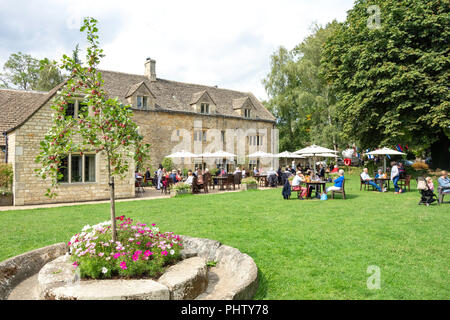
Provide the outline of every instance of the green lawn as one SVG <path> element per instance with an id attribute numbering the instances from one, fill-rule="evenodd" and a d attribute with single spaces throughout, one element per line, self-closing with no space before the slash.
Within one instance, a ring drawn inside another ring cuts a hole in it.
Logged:
<path id="1" fill-rule="evenodd" d="M 260 285 L 255 299 L 448 299 L 450 295 L 450 236 L 450 205 L 446 204 L 427 207 L 418 205 L 419 195 L 413 182 L 411 192 L 400 194 L 359 191 L 359 176 L 347 176 L 346 189 L 349 198 L 343 201 L 338 194 L 337 199 L 325 201 L 313 200 L 282 200 L 281 189 L 198 196 L 189 195 L 179 198 L 117 203 L 118 214 L 125 214 L 145 223 L 157 223 L 161 229 L 191 236 L 211 238 L 237 248 L 253 257 L 260 271 Z M 0 212 L 4 228 L 0 234 L 0 261 L 27 251 L 58 242 L 66 241 L 85 224 L 93 224 L 109 219 L 109 204 L 98 204 L 46 209 Z M 372 265 L 378 266 L 381 271 L 381 290 L 368 290 L 366 283 L 368 277 L 367 268 Z"/>

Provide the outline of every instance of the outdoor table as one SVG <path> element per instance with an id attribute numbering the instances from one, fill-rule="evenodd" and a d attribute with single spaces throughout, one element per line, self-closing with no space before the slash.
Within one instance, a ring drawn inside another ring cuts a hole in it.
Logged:
<path id="1" fill-rule="evenodd" d="M 317 193 L 317 187 L 319 187 L 319 191 L 321 192 L 325 192 L 326 188 L 326 183 L 328 183 L 328 181 L 312 181 L 308 182 L 301 182 L 301 184 L 305 184 L 307 189 L 307 196 L 308 198 L 309 188 L 311 186 L 315 186 L 316 188 L 316 195 Z M 310 196 L 309 198 L 311 198 Z"/>
<path id="2" fill-rule="evenodd" d="M 255 175 L 254 178 L 256 178 L 258 182 L 259 185 L 262 186 L 261 184 L 263 184 L 264 187 L 267 187 L 268 186 L 267 175 L 265 174 L 258 174 L 260 175 Z"/>
<path id="3" fill-rule="evenodd" d="M 218 187 L 219 185 L 219 190 L 225 190 L 224 185 L 224 181 L 226 184 L 227 180 L 227 176 L 217 176 L 213 178 L 217 179 Z"/>
<path id="4" fill-rule="evenodd" d="M 390 189 L 390 178 L 374 178 L 375 182 L 380 186 L 381 190 L 383 190 L 383 186 L 386 181 L 387 181 L 387 191 L 391 190 Z"/>

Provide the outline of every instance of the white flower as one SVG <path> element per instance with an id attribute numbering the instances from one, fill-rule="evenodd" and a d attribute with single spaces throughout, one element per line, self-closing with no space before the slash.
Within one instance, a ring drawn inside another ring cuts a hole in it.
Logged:
<path id="1" fill-rule="evenodd" d="M 174 255 L 175 251 L 174 250 L 170 250 L 170 254 L 173 255 Z"/>
<path id="2" fill-rule="evenodd" d="M 101 271 L 102 271 L 103 274 L 106 274 L 108 271 L 109 270 L 105 267 L 103 267 Z"/>
<path id="3" fill-rule="evenodd" d="M 90 224 L 86 225 L 82 228 L 82 232 L 84 232 L 90 229 L 92 227 L 89 225 Z"/>

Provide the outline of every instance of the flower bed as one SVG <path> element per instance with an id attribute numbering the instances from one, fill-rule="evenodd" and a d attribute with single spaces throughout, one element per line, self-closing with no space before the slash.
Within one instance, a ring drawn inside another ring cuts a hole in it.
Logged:
<path id="1" fill-rule="evenodd" d="M 181 259 L 180 253 L 182 246 L 180 236 L 170 232 L 161 233 L 154 223 L 150 227 L 142 223 L 134 223 L 132 219 L 122 216 L 117 218 L 117 242 L 112 241 L 111 221 L 107 221 L 93 226 L 88 225 L 83 228 L 81 233 L 74 235 L 68 243 L 70 253 L 74 268 L 79 270 L 81 278 L 90 278 L 97 279 L 117 277 L 124 278 L 140 278 L 147 277 L 154 278 L 163 273 L 165 268 Z"/>

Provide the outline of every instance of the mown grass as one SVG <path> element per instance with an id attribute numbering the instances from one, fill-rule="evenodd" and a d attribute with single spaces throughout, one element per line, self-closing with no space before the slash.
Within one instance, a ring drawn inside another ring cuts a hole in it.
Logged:
<path id="1" fill-rule="evenodd" d="M 419 197 L 413 181 L 411 192 L 399 195 L 360 190 L 358 175 L 348 175 L 346 185 L 348 199 L 342 200 L 338 194 L 336 200 L 282 200 L 281 189 L 195 196 L 189 195 L 175 198 L 117 203 L 117 212 L 146 223 L 157 223 L 162 229 L 196 237 L 211 238 L 237 248 L 253 257 L 259 269 L 260 283 L 255 299 L 446 299 L 450 298 L 449 253 L 450 206 L 446 204 L 427 207 L 418 205 Z M 57 208 L 0 212 L 3 228 L 0 234 L 0 261 L 30 250 L 59 242 L 66 241 L 86 224 L 93 224 L 109 219 L 109 204 L 96 204 Z M 369 290 L 366 283 L 369 276 L 366 269 L 372 265 L 379 266 L 381 273 L 381 289 Z"/>

